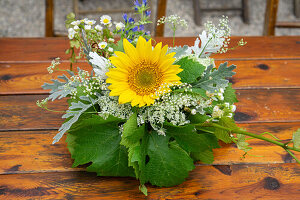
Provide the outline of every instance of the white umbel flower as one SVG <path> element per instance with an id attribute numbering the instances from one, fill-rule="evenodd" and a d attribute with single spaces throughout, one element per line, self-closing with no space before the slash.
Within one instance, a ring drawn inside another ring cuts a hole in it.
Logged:
<path id="1" fill-rule="evenodd" d="M 91 30 L 91 25 L 86 25 L 84 26 L 85 30 Z"/>
<path id="2" fill-rule="evenodd" d="M 96 75 L 102 79 L 106 79 L 108 77 L 104 74 L 107 72 L 108 72 L 109 61 L 105 58 L 101 56 L 100 56 L 95 52 L 90 52 L 89 54 L 90 60 L 89 60 L 93 65 L 94 68 L 93 69 Z"/>
<path id="3" fill-rule="evenodd" d="M 103 15 L 102 17 L 101 15 L 100 22 L 104 25 L 110 25 L 111 23 L 111 17 L 107 15 Z"/>

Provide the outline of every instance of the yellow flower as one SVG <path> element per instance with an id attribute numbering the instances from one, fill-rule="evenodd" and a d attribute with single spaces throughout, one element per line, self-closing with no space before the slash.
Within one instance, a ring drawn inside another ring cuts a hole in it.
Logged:
<path id="1" fill-rule="evenodd" d="M 117 68 L 110 68 L 106 74 L 108 77 L 106 82 L 112 84 L 108 87 L 111 91 L 109 96 L 119 96 L 119 103 L 121 104 L 131 102 L 132 107 L 133 106 L 139 105 L 139 107 L 153 104 L 155 99 L 159 97 L 159 95 L 171 91 L 167 85 L 180 84 L 180 77 L 176 75 L 183 70 L 177 65 L 173 65 L 175 58 L 172 57 L 176 54 L 172 53 L 167 54 L 168 47 L 167 45 L 162 48 L 162 43 L 158 43 L 153 49 L 151 43 L 151 39 L 147 42 L 143 37 L 139 37 L 136 47 L 135 47 L 126 39 L 123 40 L 123 44 L 125 53 L 117 51 L 115 52 L 115 56 L 110 57 L 111 63 Z"/>

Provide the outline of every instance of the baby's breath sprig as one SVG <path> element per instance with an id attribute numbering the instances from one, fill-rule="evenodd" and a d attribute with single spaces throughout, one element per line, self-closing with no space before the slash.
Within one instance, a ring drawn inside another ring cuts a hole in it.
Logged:
<path id="1" fill-rule="evenodd" d="M 182 19 L 177 15 L 171 15 L 167 17 L 164 16 L 157 21 L 157 26 L 158 26 L 162 24 L 166 24 L 168 23 L 170 28 L 173 32 L 173 48 L 175 45 L 175 33 L 179 25 L 180 26 L 184 28 L 187 28 L 188 26 L 186 20 Z"/>
<path id="2" fill-rule="evenodd" d="M 47 70 L 50 74 L 54 72 L 55 71 L 61 70 L 58 68 L 58 66 L 60 63 L 60 58 L 58 57 L 56 58 L 53 60 L 52 60 L 51 64 L 47 69 Z"/>

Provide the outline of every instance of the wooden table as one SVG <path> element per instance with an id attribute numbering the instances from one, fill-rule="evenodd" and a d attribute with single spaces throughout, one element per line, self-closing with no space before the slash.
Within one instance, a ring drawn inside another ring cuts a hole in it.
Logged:
<path id="1" fill-rule="evenodd" d="M 95 173 L 84 172 L 84 168 L 71 168 L 72 160 L 63 139 L 55 145 L 51 145 L 52 139 L 62 122 L 61 115 L 43 110 L 35 105 L 36 100 L 45 98 L 48 94 L 39 87 L 59 74 L 49 75 L 46 70 L 52 59 L 58 56 L 63 60 L 63 66 L 68 67 L 68 57 L 63 53 L 69 44 L 65 38 L 45 39 L 5 39 L 0 39 L 0 172 L 0 199 L 198 199 L 300 199 L 300 168 L 288 154 L 279 147 L 255 139 L 250 143 L 254 148 L 245 159 L 241 159 L 243 152 L 237 149 L 234 144 L 222 144 L 223 148 L 214 150 L 215 160 L 214 165 L 204 165 L 196 162 L 196 168 L 185 182 L 178 186 L 169 188 L 159 188 L 148 185 L 149 196 L 145 197 L 138 190 L 138 181 L 132 178 L 104 177 L 96 177 Z M 293 131 L 300 127 L 300 37 L 246 37 L 247 46 L 225 54 L 215 56 L 217 64 L 226 61 L 237 65 L 236 74 L 230 81 L 237 90 L 238 104 L 235 118 L 240 127 L 246 128 L 254 133 L 271 132 L 278 137 L 284 140 L 291 139 Z M 195 38 L 177 38 L 177 45 L 192 44 Z M 64 110 L 66 105 L 65 101 L 60 101 L 50 107 L 56 110 Z M 165 42 L 171 44 L 171 39 L 157 38 Z M 233 43 L 240 38 L 232 38 Z M 78 63 L 80 67 L 86 63 Z"/>

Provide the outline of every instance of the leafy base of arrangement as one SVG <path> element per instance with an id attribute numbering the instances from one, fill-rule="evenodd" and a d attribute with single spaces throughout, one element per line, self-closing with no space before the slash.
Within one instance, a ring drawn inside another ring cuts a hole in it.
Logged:
<path id="1" fill-rule="evenodd" d="M 66 53 L 71 55 L 71 63 L 70 70 L 66 70 L 68 75 L 58 76 L 63 81 L 53 80 L 52 84 L 47 83 L 43 84 L 43 89 L 51 89 L 50 96 L 42 101 L 37 101 L 37 105 L 48 110 L 46 102 L 68 97 L 69 109 L 62 116 L 65 120 L 54 139 L 54 143 L 60 140 L 64 133 L 68 132 L 67 137 L 68 148 L 74 160 L 73 168 L 91 162 L 86 171 L 95 172 L 100 176 L 125 176 L 134 177 L 140 180 L 140 190 L 147 195 L 147 189 L 144 184 L 149 183 L 153 185 L 167 187 L 181 184 L 188 176 L 189 172 L 195 168 L 194 162 L 199 161 L 203 163 L 210 164 L 214 162 L 213 149 L 220 148 L 219 140 L 228 143 L 235 142 L 238 148 L 245 151 L 244 157 L 251 148 L 246 141 L 254 138 L 263 140 L 282 147 L 298 162 L 299 161 L 290 150 L 300 151 L 300 129 L 295 133 L 291 141 L 284 143 L 269 133 L 273 139 L 260 135 L 250 133 L 237 127 L 233 119 L 235 108 L 236 98 L 235 91 L 227 79 L 234 75 L 236 66 L 224 63 L 216 67 L 213 60 L 210 56 L 217 53 L 223 53 L 234 48 L 228 48 L 230 32 L 227 18 L 222 18 L 218 26 L 209 22 L 205 24 L 206 29 L 196 40 L 193 46 L 175 47 L 175 37 L 171 48 L 160 43 L 155 44 L 149 33 L 144 31 L 144 25 L 150 23 L 147 2 L 143 0 L 141 4 L 136 0 L 134 9 L 140 18 L 137 22 L 126 14 L 123 15 L 124 22 L 115 22 L 113 30 L 111 17 L 105 15 L 100 18 L 101 26 L 93 20 L 75 20 L 73 14 L 68 15 L 66 23 L 69 32 L 70 46 Z M 179 26 L 186 27 L 186 22 L 175 15 L 159 19 L 158 24 L 163 23 L 169 24 L 174 33 Z M 72 65 L 81 57 L 86 57 L 88 62 L 93 68 L 92 72 L 88 72 L 79 68 L 76 74 Z M 59 59 L 55 59 L 48 69 L 49 73 L 59 70 Z M 246 43 L 242 39 L 237 46 L 242 46 Z M 114 36 L 122 37 L 119 41 L 115 42 Z M 80 50 L 80 54 L 76 56 L 76 49 Z"/>

